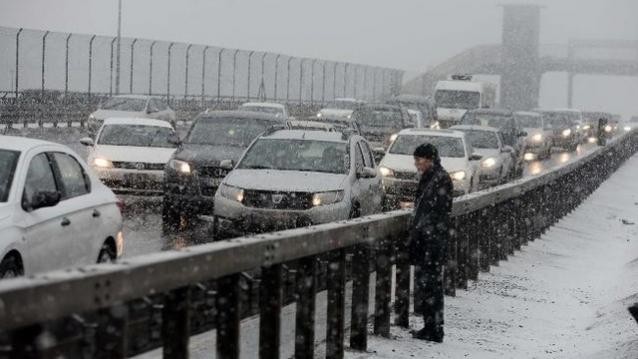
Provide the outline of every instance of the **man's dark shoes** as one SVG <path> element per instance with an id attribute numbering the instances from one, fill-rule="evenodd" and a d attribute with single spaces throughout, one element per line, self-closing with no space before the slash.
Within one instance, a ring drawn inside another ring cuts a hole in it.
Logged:
<path id="1" fill-rule="evenodd" d="M 439 343 L 443 343 L 443 336 L 444 336 L 442 332 L 438 333 L 434 333 L 430 331 L 428 331 L 425 328 L 417 331 L 411 331 L 413 338 L 423 340 Z"/>

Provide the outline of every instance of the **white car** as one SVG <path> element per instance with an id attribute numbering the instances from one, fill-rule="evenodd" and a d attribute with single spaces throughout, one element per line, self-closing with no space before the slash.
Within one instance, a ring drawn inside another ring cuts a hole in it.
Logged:
<path id="1" fill-rule="evenodd" d="M 515 112 L 514 115 L 515 119 L 527 134 L 525 139 L 526 143 L 524 157 L 524 161 L 531 161 L 539 159 L 546 159 L 551 157 L 553 132 L 546 124 L 542 115 L 536 112 Z"/>
<path id="2" fill-rule="evenodd" d="M 240 106 L 239 110 L 253 112 L 264 113 L 272 115 L 286 119 L 290 117 L 287 107 L 285 105 L 277 103 L 263 103 L 249 102 L 244 104 Z"/>
<path id="3" fill-rule="evenodd" d="M 163 120 L 170 122 L 174 127 L 176 122 L 176 113 L 170 107 L 164 98 L 151 96 L 137 95 L 118 95 L 110 98 L 99 105 L 98 109 L 89 115 L 88 122 L 88 128 L 93 133 L 98 130 L 102 123 L 107 118 L 146 118 Z"/>
<path id="4" fill-rule="evenodd" d="M 113 118 L 105 120 L 94 140 L 88 137 L 80 140 L 83 145 L 90 147 L 88 158 L 88 162 L 104 183 L 118 193 L 148 194 L 161 194 L 165 167 L 175 151 L 179 141 L 171 124 L 165 121 L 146 119 Z"/>
<path id="5" fill-rule="evenodd" d="M 114 260 L 122 254 L 124 242 L 122 231 L 122 218 L 117 199 L 111 190 L 105 187 L 78 155 L 63 145 L 21 137 L 0 136 L 0 278 L 34 274 L 51 270 Z"/>
<path id="6" fill-rule="evenodd" d="M 405 207 L 414 202 L 417 185 L 419 177 L 415 167 L 413 153 L 420 144 L 430 143 L 436 146 L 439 151 L 443 168 L 449 173 L 452 179 L 454 188 L 454 196 L 464 195 L 477 190 L 479 185 L 478 170 L 478 162 L 482 157 L 474 153 L 471 145 L 463 132 L 447 130 L 415 129 L 404 129 L 397 134 L 379 165 L 380 170 L 383 176 L 383 182 L 386 194 L 386 209 L 394 209 L 400 207 Z"/>
<path id="7" fill-rule="evenodd" d="M 371 150 L 367 142 L 360 136 L 349 137 L 337 132 L 290 130 L 280 130 L 263 134 L 251 144 L 233 171 L 224 179 L 215 196 L 214 214 L 217 233 L 239 235 L 271 231 L 343 220 L 380 212 L 382 208 L 383 196 L 381 177 L 375 166 Z"/>
<path id="8" fill-rule="evenodd" d="M 505 145 L 503 139 L 502 135 L 497 128 L 479 126 L 460 125 L 449 128 L 453 130 L 464 132 L 475 153 L 483 157 L 479 169 L 479 188 L 485 188 L 495 186 L 505 183 L 512 179 L 515 173 L 515 164 L 514 149 L 510 146 Z"/>

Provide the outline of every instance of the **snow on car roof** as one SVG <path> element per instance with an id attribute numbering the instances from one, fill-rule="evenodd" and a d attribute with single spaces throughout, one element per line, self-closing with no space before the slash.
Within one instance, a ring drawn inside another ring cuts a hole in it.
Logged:
<path id="1" fill-rule="evenodd" d="M 477 131 L 496 132 L 500 132 L 498 128 L 491 127 L 487 126 L 473 125 L 457 125 L 450 128 L 452 130 L 456 130 L 460 131 L 467 130 Z"/>
<path id="2" fill-rule="evenodd" d="M 150 126 L 165 127 L 172 128 L 172 126 L 169 122 L 162 120 L 142 118 L 108 118 L 104 120 L 104 125 L 139 125 Z"/>
<path id="3" fill-rule="evenodd" d="M 265 135 L 261 137 L 272 139 L 289 139 L 312 140 L 317 141 L 340 142 L 346 142 L 342 133 L 340 132 L 330 132 L 319 130 L 279 130 L 269 134 Z"/>
<path id="4" fill-rule="evenodd" d="M 463 132 L 459 131 L 449 130 L 441 130 L 421 128 L 412 128 L 408 129 L 400 130 L 399 135 L 411 135 L 415 136 L 422 135 L 427 135 L 445 137 L 454 137 L 461 138 L 465 136 Z"/>
<path id="5" fill-rule="evenodd" d="M 61 145 L 57 143 L 36 139 L 24 137 L 10 136 L 0 135 L 0 149 L 10 150 L 15 151 L 19 151 L 23 152 L 32 148 L 42 146 L 56 146 L 62 148 L 69 149 L 65 146 Z"/>
<path id="6" fill-rule="evenodd" d="M 257 102 L 250 102 L 242 104 L 242 107 L 268 107 L 273 108 L 284 109 L 285 107 L 284 105 L 277 103 Z"/>
<path id="7" fill-rule="evenodd" d="M 250 119 L 263 120 L 278 121 L 283 122 L 286 120 L 283 118 L 275 115 L 242 110 L 236 110 L 232 111 L 216 111 L 204 112 L 198 115 L 196 119 L 200 119 L 213 120 L 223 118 Z"/>

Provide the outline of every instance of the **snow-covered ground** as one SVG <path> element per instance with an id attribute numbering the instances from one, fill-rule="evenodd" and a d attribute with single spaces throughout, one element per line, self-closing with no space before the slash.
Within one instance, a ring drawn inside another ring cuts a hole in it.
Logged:
<path id="1" fill-rule="evenodd" d="M 491 273 L 481 274 L 479 281 L 472 283 L 467 291 L 457 291 L 457 298 L 446 298 L 446 335 L 444 344 L 432 344 L 412 339 L 407 331 L 393 328 L 394 339 L 371 337 L 369 344 L 369 353 L 347 353 L 348 359 L 459 358 L 617 358 L 638 359 L 638 326 L 628 313 L 627 306 L 638 301 L 638 180 L 638 156 L 634 156 L 575 211 L 562 220 L 542 237 L 531 243 L 498 267 L 492 267 Z M 419 328 L 421 320 L 413 316 L 411 324 L 414 329 Z"/>

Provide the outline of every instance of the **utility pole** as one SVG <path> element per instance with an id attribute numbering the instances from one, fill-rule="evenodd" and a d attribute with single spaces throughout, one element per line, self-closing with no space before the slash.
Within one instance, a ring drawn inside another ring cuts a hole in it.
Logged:
<path id="1" fill-rule="evenodd" d="M 118 23 L 117 30 L 116 61 L 116 77 L 115 90 L 116 94 L 120 94 L 120 69 L 121 47 L 121 29 L 122 7 L 122 0 L 118 0 Z"/>

